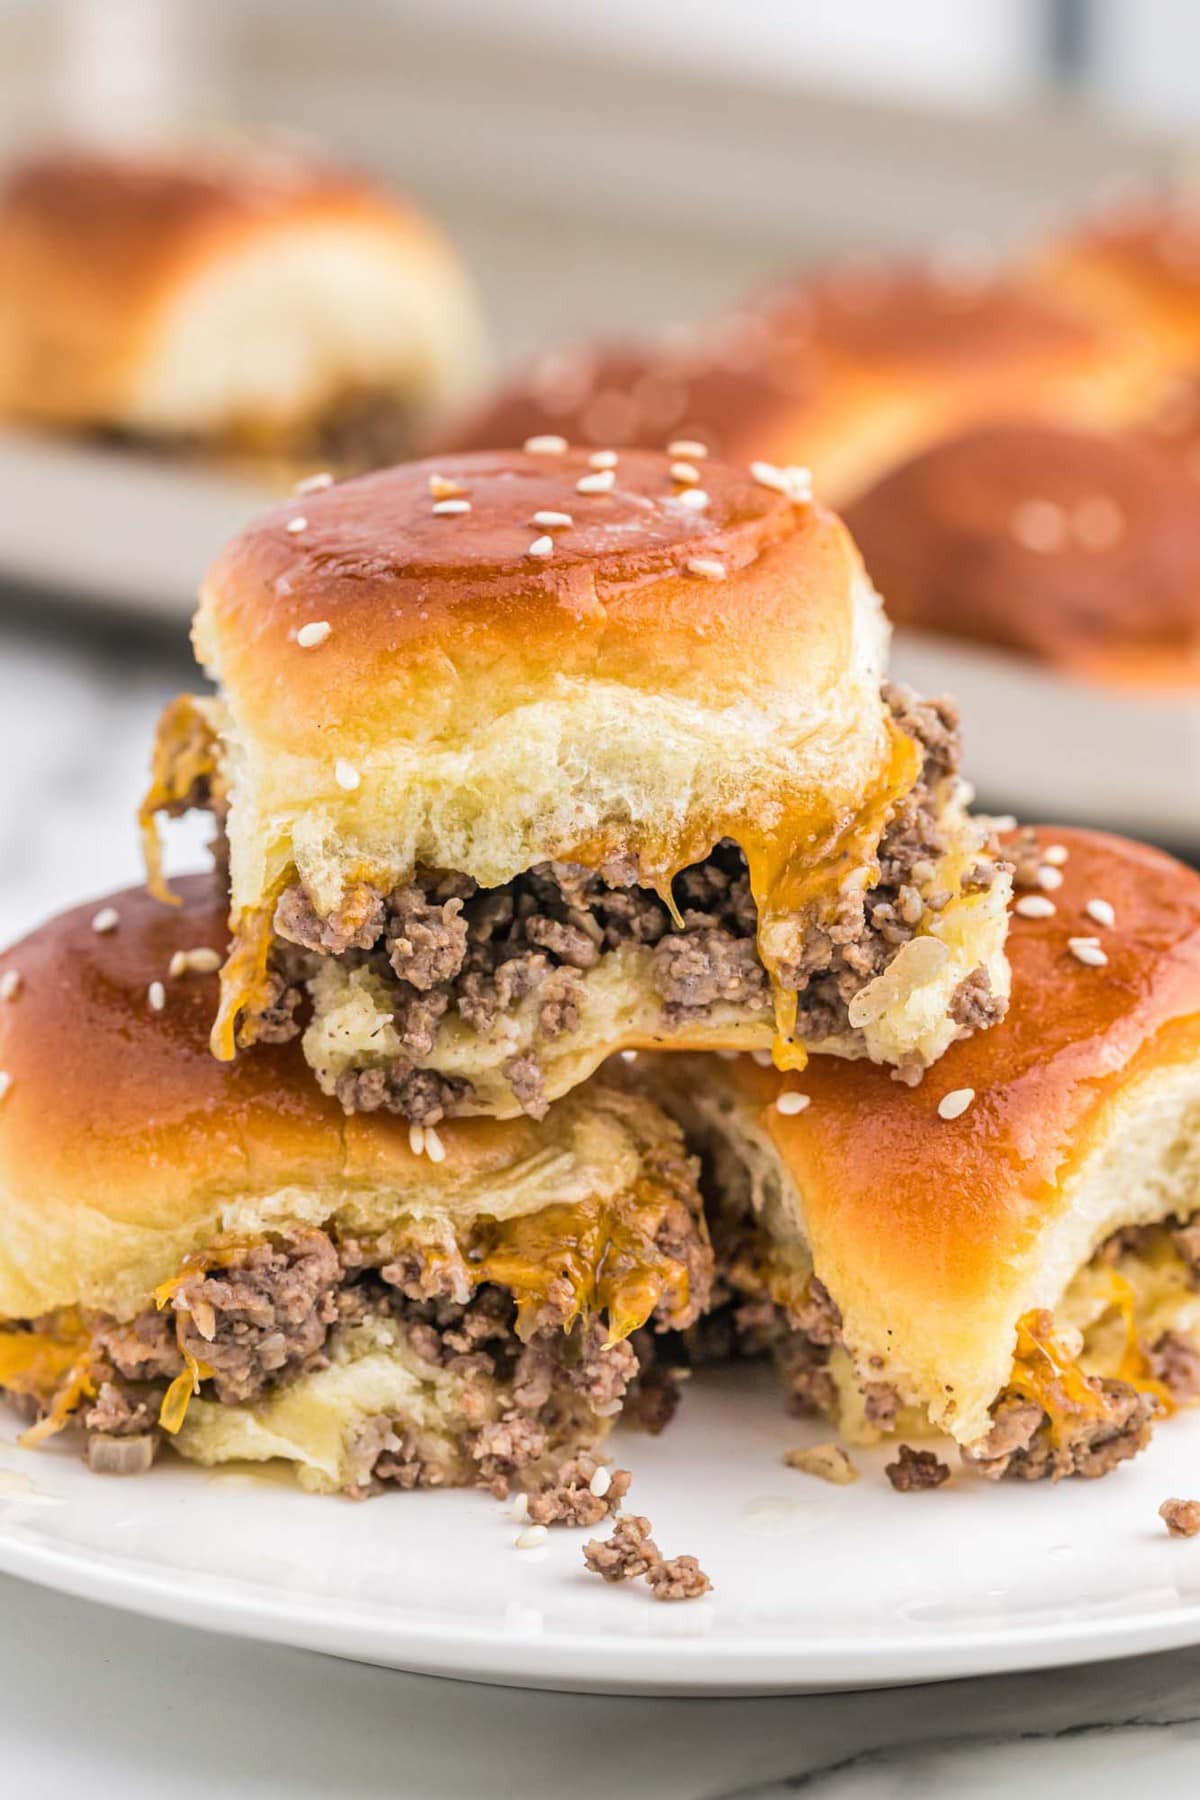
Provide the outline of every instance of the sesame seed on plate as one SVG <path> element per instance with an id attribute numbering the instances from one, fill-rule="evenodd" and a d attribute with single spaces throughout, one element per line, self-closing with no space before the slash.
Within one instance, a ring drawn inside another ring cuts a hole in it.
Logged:
<path id="1" fill-rule="evenodd" d="M 1014 912 L 1022 917 L 1032 919 L 1044 919 L 1053 916 L 1057 909 L 1055 903 L 1044 895 L 1025 895 L 1018 899 L 1014 906 Z"/>
<path id="2" fill-rule="evenodd" d="M 549 559 L 553 554 L 555 546 L 553 538 L 547 534 L 539 536 L 532 541 L 528 548 L 527 555 L 536 559 Z"/>
<path id="3" fill-rule="evenodd" d="M 691 511 L 701 511 L 708 507 L 710 502 L 708 493 L 697 486 L 684 489 L 677 497 L 677 504 Z"/>
<path id="4" fill-rule="evenodd" d="M 148 1004 L 153 1011 L 160 1012 L 164 1009 L 166 1000 L 165 988 L 161 981 L 155 980 L 150 983 L 147 992 Z"/>
<path id="5" fill-rule="evenodd" d="M 531 520 L 532 524 L 547 530 L 561 528 L 567 528 L 573 525 L 573 517 L 569 513 L 551 510 L 541 510 L 534 513 Z"/>
<path id="6" fill-rule="evenodd" d="M 119 924 L 119 914 L 115 907 L 109 906 L 101 909 L 94 915 L 91 923 L 93 931 L 99 934 L 107 934 L 113 932 Z"/>
<path id="7" fill-rule="evenodd" d="M 0 1071 L 0 1101 L 6 1097 L 12 1086 L 12 1075 L 7 1071 Z"/>
<path id="8" fill-rule="evenodd" d="M 325 642 L 331 634 L 332 626 L 326 621 L 314 621 L 304 625 L 296 633 L 297 644 L 302 648 L 316 647 Z"/>
<path id="9" fill-rule="evenodd" d="M 1069 849 L 1063 844 L 1051 844 L 1040 851 L 1041 862 L 1057 867 L 1065 865 L 1069 858 Z"/>
<path id="10" fill-rule="evenodd" d="M 675 439 L 667 445 L 667 454 L 672 457 L 678 457 L 692 459 L 704 459 L 709 453 L 706 445 L 696 440 L 684 439 Z"/>
<path id="11" fill-rule="evenodd" d="M 611 1472 L 605 1465 L 601 1464 L 595 1470 L 589 1484 L 589 1490 L 594 1497 L 602 1499 L 607 1495 L 610 1489 L 612 1480 Z"/>
<path id="12" fill-rule="evenodd" d="M 432 507 L 432 513 L 436 516 L 443 517 L 460 516 L 468 513 L 472 510 L 470 501 L 464 498 L 446 498 L 435 502 Z"/>
<path id="13" fill-rule="evenodd" d="M 293 489 L 294 494 L 298 496 L 306 495 L 326 490 L 333 485 L 334 477 L 330 472 L 323 471 L 312 474 L 299 481 Z"/>
<path id="14" fill-rule="evenodd" d="M 566 438 L 553 434 L 542 434 L 529 437 L 524 441 L 523 448 L 527 454 L 564 454 L 569 447 Z"/>
<path id="15" fill-rule="evenodd" d="M 1114 906 L 1108 901 L 1101 898 L 1092 898 L 1086 902 L 1084 910 L 1093 921 L 1102 926 L 1112 928 L 1116 923 L 1116 916 Z"/>
<path id="16" fill-rule="evenodd" d="M 811 1103 L 810 1097 L 794 1090 L 786 1090 L 778 1096 L 775 1102 L 776 1109 L 782 1116 L 794 1116 L 806 1110 Z"/>
<path id="17" fill-rule="evenodd" d="M 409 1143 L 411 1152 L 418 1157 L 424 1153 L 425 1139 L 425 1129 L 422 1125 L 415 1123 L 409 1123 Z"/>
<path id="18" fill-rule="evenodd" d="M 619 460 L 618 453 L 609 449 L 603 449 L 592 452 L 588 458 L 589 466 L 595 470 L 611 470 L 617 467 Z"/>
<path id="19" fill-rule="evenodd" d="M 685 566 L 688 573 L 701 578 L 717 581 L 725 579 L 727 574 L 726 566 L 721 560 L 713 558 L 696 557 L 688 559 Z"/>
<path id="20" fill-rule="evenodd" d="M 307 527 L 308 520 L 302 515 L 298 515 L 293 517 L 286 522 L 285 529 L 288 533 L 294 534 L 298 534 L 304 531 Z"/>
<path id="21" fill-rule="evenodd" d="M 1062 888 L 1064 878 L 1060 868 L 1049 864 L 1042 864 L 1037 868 L 1035 877 L 1037 884 L 1041 889 L 1052 892 Z"/>
<path id="22" fill-rule="evenodd" d="M 343 758 L 338 758 L 335 764 L 335 779 L 339 787 L 348 792 L 354 791 L 360 786 L 361 777 L 357 768 L 347 760 Z"/>
<path id="23" fill-rule="evenodd" d="M 965 1113 L 975 1099 L 975 1090 L 968 1087 L 948 1091 L 938 1103 L 937 1110 L 939 1117 L 945 1121 L 953 1121 Z"/>
<path id="24" fill-rule="evenodd" d="M 540 1524 L 531 1524 L 514 1539 L 515 1548 L 521 1550 L 534 1548 L 540 1546 L 546 1539 L 548 1535 L 547 1527 Z"/>
<path id="25" fill-rule="evenodd" d="M 13 1000 L 19 992 L 22 982 L 22 977 L 20 971 L 14 968 L 6 971 L 0 978 L 0 1000 L 7 1001 Z"/>
<path id="26" fill-rule="evenodd" d="M 615 484 L 615 475 L 612 469 L 603 469 L 581 477 L 576 483 L 576 491 L 585 495 L 590 495 L 606 493 L 612 490 Z"/>
<path id="27" fill-rule="evenodd" d="M 685 461 L 676 461 L 671 464 L 669 473 L 673 481 L 680 484 L 689 485 L 698 483 L 700 479 L 700 473 L 694 465 Z"/>
<path id="28" fill-rule="evenodd" d="M 1076 937 L 1068 939 L 1068 949 L 1077 960 L 1087 966 L 1099 968 L 1107 964 L 1108 958 L 1097 939 L 1089 937 Z"/>
<path id="29" fill-rule="evenodd" d="M 444 500 L 450 498 L 462 497 L 465 491 L 461 484 L 453 479 L 445 477 L 435 472 L 429 476 L 428 485 L 431 496 L 434 500 Z"/>

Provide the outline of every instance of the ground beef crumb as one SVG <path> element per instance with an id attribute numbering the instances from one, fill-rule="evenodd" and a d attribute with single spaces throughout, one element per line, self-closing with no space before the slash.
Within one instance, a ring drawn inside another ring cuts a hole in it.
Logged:
<path id="1" fill-rule="evenodd" d="M 964 978 L 957 986 L 951 998 L 949 1009 L 950 1017 L 964 1036 L 989 1028 L 1003 1018 L 1007 1010 L 1007 1000 L 993 993 L 989 972 L 981 966 Z"/>
<path id="2" fill-rule="evenodd" d="M 1200 1501 L 1173 1497 L 1164 1501 L 1158 1511 L 1172 1537 L 1189 1538 L 1200 1535 Z"/>
<path id="3" fill-rule="evenodd" d="M 548 1526 L 560 1524 L 572 1527 L 592 1527 L 618 1512 L 631 1484 L 631 1472 L 621 1469 L 611 1471 L 607 1486 L 602 1493 L 593 1492 L 592 1483 L 602 1464 L 585 1451 L 561 1467 L 551 1482 L 528 1498 L 528 1516 L 532 1522 Z"/>
<path id="4" fill-rule="evenodd" d="M 650 1535 L 651 1527 L 649 1519 L 641 1515 L 623 1514 L 618 1519 L 612 1535 L 606 1540 L 592 1539 L 584 1546 L 583 1556 L 586 1567 L 607 1582 L 616 1583 L 648 1575 L 650 1569 L 663 1560 L 657 1547 Z"/>
<path id="5" fill-rule="evenodd" d="M 658 1562 L 647 1573 L 646 1579 L 656 1600 L 668 1602 L 698 1598 L 711 1591 L 712 1583 L 693 1555 L 685 1555 Z"/>
<path id="6" fill-rule="evenodd" d="M 583 1555 L 586 1568 L 611 1583 L 644 1577 L 655 1599 L 666 1602 L 698 1598 L 712 1590 L 712 1583 L 693 1556 L 685 1555 L 670 1559 L 663 1558 L 650 1534 L 650 1521 L 643 1516 L 622 1514 L 618 1519 L 612 1536 L 608 1540 L 592 1539 L 584 1547 Z"/>
<path id="7" fill-rule="evenodd" d="M 950 1468 L 931 1451 L 914 1449 L 903 1443 L 899 1448 L 897 1461 L 886 1465 L 885 1472 L 894 1490 L 898 1492 L 911 1492 L 935 1488 L 946 1482 L 950 1476 Z"/>

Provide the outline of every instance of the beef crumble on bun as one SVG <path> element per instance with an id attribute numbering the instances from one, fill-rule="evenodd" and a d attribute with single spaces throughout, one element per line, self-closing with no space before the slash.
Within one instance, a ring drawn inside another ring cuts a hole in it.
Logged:
<path id="1" fill-rule="evenodd" d="M 655 1060 L 653 1084 L 708 1153 L 714 1200 L 711 1219 L 721 1277 L 739 1300 L 735 1324 L 750 1347 L 773 1350 L 793 1396 L 858 1440 L 940 1429 L 983 1476 L 1025 1478 L 1102 1475 L 1146 1444 L 1154 1418 L 1200 1398 L 1200 876 L 1162 853 L 1098 833 L 1044 828 L 1011 844 L 1023 890 L 1010 937 L 1014 1004 L 1002 1025 L 952 1047 L 920 1088 L 904 1089 L 870 1066 L 814 1061 L 801 1078 L 758 1067 L 748 1058 L 700 1066 L 691 1058 Z"/>
<path id="2" fill-rule="evenodd" d="M 199 657 L 220 688 L 216 701 L 176 702 L 165 717 L 145 819 L 173 810 L 201 800 L 221 812 L 228 843 L 235 939 L 212 1043 L 223 1059 L 259 1039 L 299 1032 L 320 1084 L 350 1111 L 387 1107 L 421 1124 L 464 1113 L 538 1115 L 621 1047 L 770 1048 L 795 1066 L 812 1050 L 885 1062 L 915 1078 L 961 1033 L 991 1023 L 1004 1008 L 1008 872 L 992 855 L 989 827 L 967 813 L 952 709 L 883 685 L 888 626 L 846 530 L 784 471 L 686 464 L 661 452 L 584 453 L 546 439 L 524 449 L 397 467 L 278 509 L 233 541 L 207 576 L 193 634 Z"/>
<path id="3" fill-rule="evenodd" d="M 416 209 L 363 179 L 280 148 L 208 145 L 140 151 L 58 148 L 32 155 L 11 169 L 0 193 L 0 416 L 59 429 L 104 433 L 251 460 L 273 474 L 374 467 L 407 453 L 439 412 L 469 394 L 481 366 L 481 333 L 468 280 L 454 250 Z"/>
<path id="4" fill-rule="evenodd" d="M 32 1442 L 68 1427 L 83 1431 L 90 1465 L 106 1473 L 144 1470 L 164 1440 L 196 1462 L 283 1459 L 307 1488 L 361 1494 L 385 1486 L 543 1487 L 605 1435 L 639 1369 L 630 1336 L 688 1325 L 707 1302 L 712 1267 L 694 1173 L 678 1129 L 650 1102 L 595 1083 L 554 1107 L 543 1122 L 475 1120 L 427 1130 L 389 1116 L 349 1118 L 315 1086 L 295 1044 L 267 1046 L 230 1068 L 213 1060 L 207 1045 L 225 939 L 225 902 L 211 877 L 188 877 L 172 910 L 135 889 L 53 919 L 0 958 L 0 1067 L 5 1072 L 0 1121 L 0 1386 L 32 1416 Z"/>

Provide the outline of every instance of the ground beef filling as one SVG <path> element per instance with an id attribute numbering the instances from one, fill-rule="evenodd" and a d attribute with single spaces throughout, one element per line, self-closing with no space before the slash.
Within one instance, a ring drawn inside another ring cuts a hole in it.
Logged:
<path id="1" fill-rule="evenodd" d="M 704 861 L 683 872 L 673 885 L 679 925 L 656 893 L 630 883 L 631 870 L 611 867 L 599 872 L 560 862 L 541 863 L 500 889 L 481 890 L 467 877 L 419 870 L 414 880 L 386 895 L 360 888 L 335 919 L 318 916 L 301 885 L 289 888 L 278 902 L 273 927 L 283 945 L 367 969 L 385 984 L 402 1054 L 389 1065 L 343 1074 L 335 1090 L 347 1112 L 387 1108 L 420 1124 L 435 1124 L 471 1099 L 470 1083 L 418 1066 L 431 1054 L 441 1020 L 451 1011 L 484 1038 L 521 1003 L 534 996 L 536 1042 L 546 1045 L 578 1029 L 585 977 L 605 955 L 629 944 L 650 950 L 652 983 L 670 1023 L 680 1025 L 720 1003 L 763 1014 L 772 1006 L 769 981 L 756 950 L 757 915 L 744 857 L 735 844 L 722 841 Z M 888 687 L 884 694 L 895 720 L 923 749 L 922 777 L 898 807 L 879 848 L 880 879 L 872 889 L 841 895 L 833 917 L 797 922 L 795 947 L 783 960 L 779 977 L 800 996 L 796 1032 L 805 1039 L 850 1032 L 846 1007 L 949 895 L 931 890 L 947 842 L 940 818 L 942 783 L 958 768 L 958 717 L 949 702 L 922 702 L 907 690 Z M 981 968 L 965 978 L 952 1002 L 952 1015 L 964 1033 L 995 1023 L 1004 1010 Z M 539 1119 L 548 1107 L 538 1055 L 527 1051 L 508 1059 L 504 1073 L 522 1110 Z M 269 1028 L 274 1036 L 299 1030 L 299 987 L 290 987 L 285 952 L 271 997 Z M 992 857 L 980 857 L 968 885 L 987 886 L 997 873 Z"/>
<path id="2" fill-rule="evenodd" d="M 610 1510 L 575 1488 L 581 1469 L 576 1453 L 597 1435 L 599 1421 L 615 1415 L 638 1372 L 638 1356 L 630 1341 L 610 1342 L 606 1322 L 595 1317 L 578 1320 L 570 1283 L 554 1283 L 518 1336 L 514 1296 L 494 1283 L 473 1287 L 467 1262 L 444 1250 L 338 1242 L 316 1227 L 297 1227 L 221 1253 L 221 1262 L 183 1275 L 162 1309 L 150 1307 L 126 1323 L 90 1318 L 93 1394 L 76 1415 L 86 1434 L 88 1461 L 100 1471 L 127 1473 L 148 1467 L 163 1438 L 158 1416 L 169 1385 L 192 1361 L 200 1368 L 202 1397 L 225 1404 L 251 1401 L 328 1363 L 333 1331 L 376 1319 L 400 1326 L 408 1354 L 464 1379 L 462 1433 L 456 1462 L 434 1454 L 396 1419 L 372 1419 L 353 1448 L 356 1496 L 390 1484 L 406 1488 L 472 1481 L 503 1497 L 513 1482 L 549 1492 L 540 1505 L 591 1524 Z M 698 1234 L 685 1259 L 695 1278 L 690 1304 L 698 1311 L 708 1299 L 707 1255 Z"/>

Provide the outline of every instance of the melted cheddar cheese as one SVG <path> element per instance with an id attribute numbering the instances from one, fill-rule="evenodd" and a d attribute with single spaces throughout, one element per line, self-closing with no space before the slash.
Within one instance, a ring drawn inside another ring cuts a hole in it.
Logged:
<path id="1" fill-rule="evenodd" d="M 138 817 L 149 890 L 157 899 L 174 905 L 175 901 L 162 870 L 162 846 L 158 826 L 159 815 L 176 813 L 194 802 L 194 795 L 205 790 L 218 803 L 223 799 L 218 765 L 219 741 L 203 709 L 194 697 L 183 693 L 167 704 L 158 721 L 152 753 L 150 784 L 139 809 Z"/>

